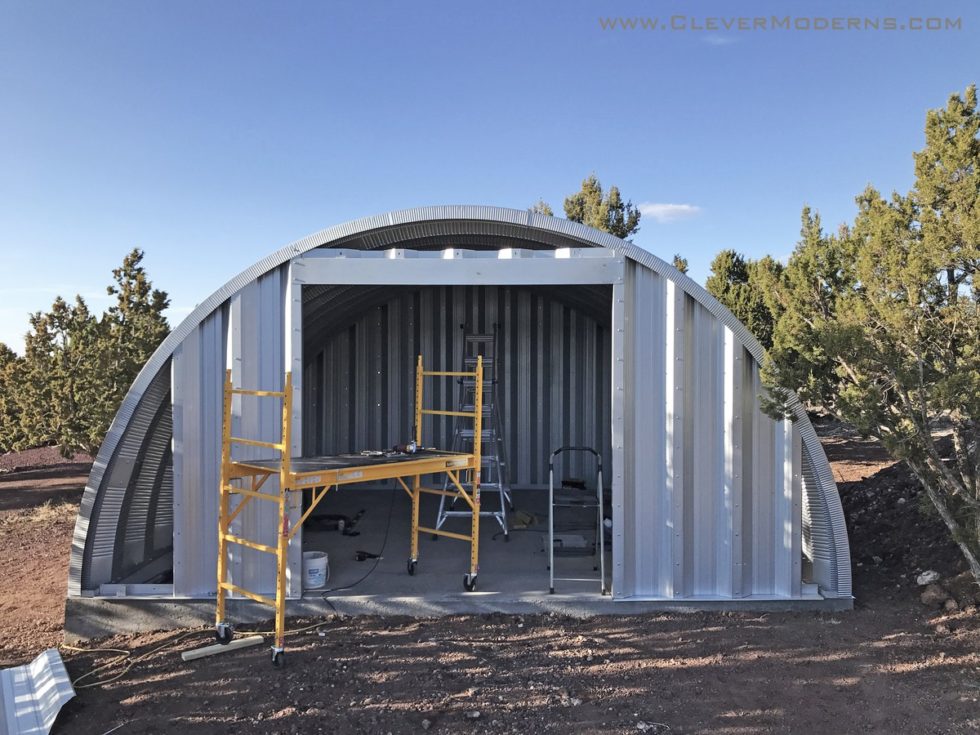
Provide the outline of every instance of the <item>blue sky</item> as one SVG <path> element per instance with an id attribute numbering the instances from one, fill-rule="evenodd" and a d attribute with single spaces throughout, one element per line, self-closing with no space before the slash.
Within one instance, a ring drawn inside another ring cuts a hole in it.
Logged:
<path id="1" fill-rule="evenodd" d="M 559 3 L 373 2 L 52 2 L 5 0 L 0 11 L 0 339 L 20 351 L 29 311 L 48 308 L 54 296 L 80 293 L 101 311 L 111 270 L 134 245 L 144 249 L 151 279 L 171 294 L 173 324 L 233 275 L 274 250 L 315 230 L 364 215 L 425 204 L 482 203 L 524 208 L 543 198 L 555 207 L 592 171 L 648 211 L 635 242 L 668 260 L 675 251 L 689 257 L 693 277 L 703 281 L 713 254 L 728 246 L 753 256 L 789 254 L 798 235 L 800 208 L 809 202 L 831 227 L 853 216 L 853 198 L 869 181 L 884 190 L 906 190 L 912 182 L 912 152 L 922 147 L 924 113 L 980 77 L 980 6 L 966 2 L 737 2 L 565 0 Z M 960 31 L 692 31 L 714 19 L 773 16 L 961 18 Z M 599 17 L 653 18 L 688 30 L 603 31 Z"/>

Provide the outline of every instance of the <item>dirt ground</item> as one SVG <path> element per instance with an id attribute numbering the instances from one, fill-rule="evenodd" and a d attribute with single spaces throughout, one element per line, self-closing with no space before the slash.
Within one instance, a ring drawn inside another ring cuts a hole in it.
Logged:
<path id="1" fill-rule="evenodd" d="M 61 458 L 56 450 L 48 448 L 0 456 L 0 576 L 3 591 L 0 598 L 0 668 L 17 664 L 47 648 L 58 645 L 62 639 L 68 558 L 76 514 L 91 462 L 90 458 L 81 456 L 69 461 Z"/>
<path id="2" fill-rule="evenodd" d="M 847 516 L 854 564 L 855 611 L 834 614 L 697 613 L 579 619 L 554 616 L 492 616 L 421 620 L 364 617 L 290 621 L 293 629 L 319 625 L 291 637 L 286 668 L 272 670 L 265 645 L 188 664 L 181 663 L 178 652 L 211 642 L 210 630 L 118 637 L 90 645 L 129 653 L 62 651 L 74 679 L 106 663 L 108 667 L 77 683 L 78 697 L 63 708 L 54 733 L 218 733 L 576 732 L 727 733 L 837 732 L 842 733 L 960 733 L 980 731 L 980 620 L 976 612 L 977 587 L 961 574 L 964 567 L 938 520 L 924 506 L 918 484 L 875 445 L 822 426 Z M 73 517 L 88 466 L 81 463 L 34 467 L 51 456 L 0 458 L 0 467 L 28 468 L 0 474 L 0 566 L 7 591 L 0 603 L 1 665 L 23 663 L 59 640 Z M 939 572 L 955 603 L 925 607 L 914 577 L 928 568 Z"/>

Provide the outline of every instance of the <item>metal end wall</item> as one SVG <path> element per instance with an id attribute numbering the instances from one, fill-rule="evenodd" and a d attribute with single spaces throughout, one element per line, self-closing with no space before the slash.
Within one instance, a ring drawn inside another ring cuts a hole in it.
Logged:
<path id="1" fill-rule="evenodd" d="M 330 228 L 280 250 L 238 276 L 206 300 L 167 338 L 131 387 L 96 459 L 79 513 L 70 562 L 69 595 L 98 593 L 103 585 L 144 582 L 159 578 L 160 565 L 173 567 L 172 595 L 204 596 L 213 593 L 221 378 L 227 366 L 246 387 L 277 387 L 286 365 L 303 365 L 304 404 L 344 390 L 340 381 L 313 377 L 327 366 L 387 364 L 429 340 L 436 359 L 453 363 L 459 349 L 451 336 L 458 309 L 485 319 L 496 312 L 512 341 L 504 347 L 519 378 L 527 368 L 537 381 L 522 388 L 516 380 L 506 390 L 508 430 L 545 446 L 555 441 L 545 412 L 571 400 L 572 435 L 607 435 L 617 496 L 616 576 L 618 597 L 738 599 L 755 596 L 796 597 L 820 590 L 825 597 L 851 596 L 849 553 L 841 508 L 827 460 L 801 406 L 797 405 L 795 422 L 774 422 L 760 413 L 758 367 L 763 351 L 744 327 L 697 284 L 644 250 L 573 222 L 516 210 L 455 206 L 394 212 Z M 546 292 L 442 288 L 362 297 L 357 317 L 332 320 L 329 308 L 304 325 L 304 361 L 289 350 L 286 335 L 296 328 L 297 297 L 288 284 L 291 259 L 319 247 L 436 249 L 463 245 L 471 249 L 605 247 L 627 256 L 626 282 L 613 288 L 609 328 L 587 303 L 570 303 Z M 326 450 L 373 440 L 400 428 L 399 417 L 382 426 L 357 419 L 359 408 L 351 406 L 344 430 L 332 412 L 302 411 L 305 439 Z M 544 361 L 567 357 L 600 384 L 594 397 L 567 394 L 546 377 Z M 517 481 L 535 485 L 542 477 L 524 441 L 512 445 Z M 247 587 L 270 587 L 246 553 L 233 560 L 232 574 Z M 368 388 L 367 395 L 390 399 L 403 389 L 404 377 L 391 373 Z M 250 533 L 272 532 L 263 519 L 242 514 Z M 272 423 L 260 412 L 249 429 L 261 437 Z M 812 562 L 811 585 L 804 585 L 799 565 L 804 554 Z M 594 402 L 607 412 L 590 423 L 583 411 Z M 400 335 L 406 320 L 426 328 Z M 556 347 L 549 317 L 564 341 Z"/>
<path id="2" fill-rule="evenodd" d="M 322 335 L 320 344 L 307 344 L 303 385 L 304 453 L 327 454 L 394 445 L 412 436 L 415 355 L 422 354 L 431 370 L 458 370 L 461 366 L 465 331 L 490 334 L 497 324 L 498 405 L 503 418 L 510 480 L 515 486 L 547 486 L 549 453 L 558 446 L 583 444 L 600 448 L 608 467 L 610 460 L 610 335 L 611 287 L 593 287 L 589 305 L 606 319 L 597 318 L 556 297 L 556 292 L 514 287 L 428 287 L 411 291 L 361 310 L 359 318 L 331 323 L 332 333 Z M 453 421 L 439 418 L 425 424 L 423 439 L 427 445 L 450 447 L 453 435 Z M 454 409 L 458 399 L 451 380 L 432 384 L 431 405 Z M 576 476 L 589 476 L 595 470 L 575 454 L 566 472 Z M 307 321 L 304 332 L 316 326 Z"/>

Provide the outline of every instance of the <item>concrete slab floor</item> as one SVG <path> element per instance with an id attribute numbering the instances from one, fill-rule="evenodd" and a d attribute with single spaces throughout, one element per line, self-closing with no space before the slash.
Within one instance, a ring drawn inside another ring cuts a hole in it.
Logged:
<path id="1" fill-rule="evenodd" d="M 511 542 L 504 541 L 494 518 L 482 518 L 478 588 L 474 593 L 463 592 L 462 580 L 469 563 L 469 543 L 447 538 L 434 539 L 428 534 L 421 536 L 419 563 L 414 577 L 406 573 L 410 533 L 410 500 L 403 490 L 347 488 L 324 499 L 320 512 L 355 516 L 362 508 L 365 512 L 356 526 L 357 536 L 345 536 L 337 531 L 304 530 L 303 549 L 328 552 L 331 574 L 323 590 L 307 590 L 302 598 L 287 601 L 287 615 L 315 617 L 330 612 L 351 615 L 431 616 L 493 613 L 516 614 L 552 613 L 580 617 L 609 614 L 632 615 L 660 611 L 693 612 L 698 610 L 787 611 L 835 611 L 852 609 L 852 598 L 792 600 L 759 598 L 662 600 L 613 600 L 601 595 L 594 557 L 557 557 L 557 576 L 584 579 L 578 582 L 556 581 L 556 594 L 549 594 L 547 562 L 542 535 L 546 534 L 547 490 L 515 490 L 513 499 L 517 508 L 535 514 L 539 520 L 528 530 L 513 529 Z M 215 599 L 83 598 L 67 599 L 65 637 L 70 642 L 112 634 L 212 624 Z M 237 624 L 266 621 L 273 616 L 270 608 L 247 599 L 229 600 L 229 618 Z M 439 498 L 424 497 L 420 517 L 422 525 L 434 525 Z M 356 562 L 353 556 L 358 549 L 383 554 L 375 569 L 373 561 Z M 465 531 L 469 520 L 452 519 L 446 528 Z M 497 493 L 486 492 L 483 499 L 485 507 L 497 507 Z M 607 552 L 607 580 L 611 579 L 611 555 Z"/>
<path id="2" fill-rule="evenodd" d="M 336 531 L 316 530 L 317 523 L 307 524 L 303 531 L 303 551 L 326 551 L 329 559 L 330 578 L 323 589 L 304 591 L 304 597 L 396 596 L 440 596 L 463 592 L 463 576 L 469 569 L 470 544 L 464 541 L 420 533 L 419 557 L 414 576 L 408 574 L 406 565 L 410 554 L 411 501 L 403 489 L 357 489 L 348 487 L 326 496 L 316 514 L 339 514 L 353 517 L 361 510 L 365 511 L 353 530 L 361 533 L 351 537 Z M 547 593 L 549 584 L 546 547 L 541 538 L 547 534 L 547 490 L 513 489 L 512 499 L 516 508 L 537 516 L 530 528 L 514 528 L 512 513 L 510 538 L 507 542 L 495 518 L 481 518 L 478 592 L 494 592 L 497 599 L 520 599 L 531 593 Z M 556 593 L 601 597 L 597 556 L 556 556 Z M 594 510 L 565 511 L 558 519 L 580 528 L 571 532 L 594 537 Z M 440 498 L 424 494 L 420 512 L 420 525 L 434 527 Z M 449 518 L 443 529 L 468 534 L 469 518 Z M 498 492 L 485 491 L 482 496 L 483 509 L 499 508 Z M 357 550 L 383 555 L 381 561 L 354 561 Z M 607 550 L 607 585 L 611 574 L 610 555 Z"/>

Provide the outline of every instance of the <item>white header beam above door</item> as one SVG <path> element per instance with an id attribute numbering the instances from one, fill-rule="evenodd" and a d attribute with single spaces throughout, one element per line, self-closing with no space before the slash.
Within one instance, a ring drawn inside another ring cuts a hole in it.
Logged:
<path id="1" fill-rule="evenodd" d="M 314 250 L 294 259 L 292 270 L 294 282 L 301 285 L 558 285 L 618 284 L 623 282 L 624 257 L 614 251 L 600 248 L 565 248 L 554 250 L 530 250 L 511 248 L 493 251 L 464 250 L 454 248 L 438 251 L 420 251 L 397 249 L 374 251 L 327 249 Z"/>

